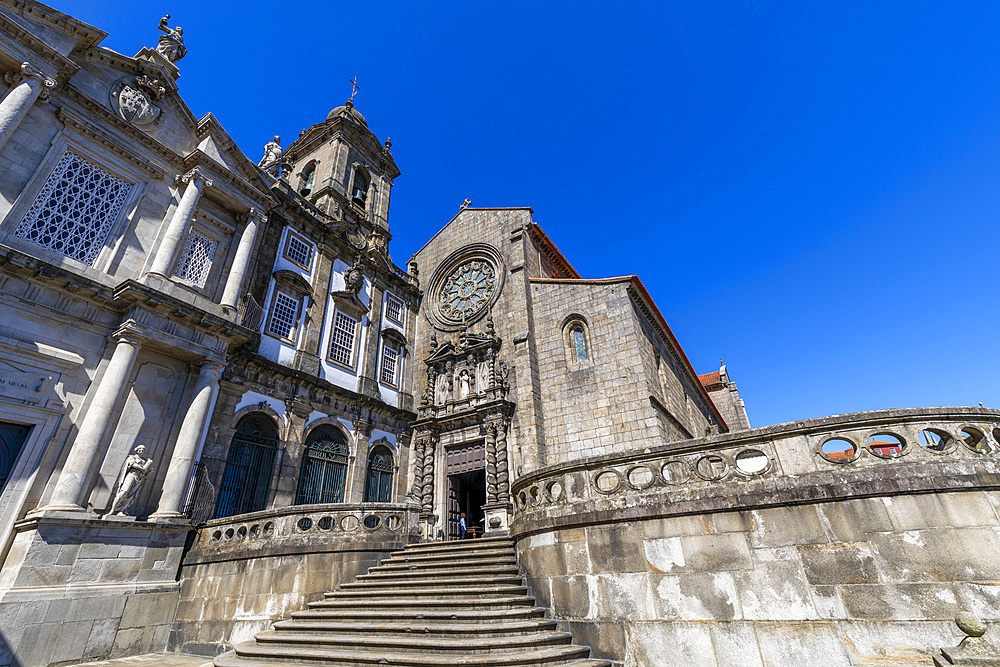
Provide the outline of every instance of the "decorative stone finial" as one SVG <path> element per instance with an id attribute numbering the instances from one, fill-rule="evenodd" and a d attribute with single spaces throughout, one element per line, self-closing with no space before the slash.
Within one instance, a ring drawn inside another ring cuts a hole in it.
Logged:
<path id="1" fill-rule="evenodd" d="M 463 202 L 460 206 L 460 210 L 463 210 L 467 208 L 472 204 L 471 199 L 467 198 L 465 198 Z"/>
<path id="2" fill-rule="evenodd" d="M 987 627 L 984 622 L 971 612 L 965 611 L 958 613 L 955 618 L 955 622 L 959 629 L 969 637 L 981 637 L 987 632 Z"/>
<path id="3" fill-rule="evenodd" d="M 183 42 L 183 30 L 179 25 L 172 30 L 166 25 L 170 18 L 169 13 L 161 19 L 158 29 L 166 34 L 159 37 L 156 52 L 172 63 L 175 63 L 184 57 L 187 52 Z"/>
<path id="4" fill-rule="evenodd" d="M 391 137 L 387 137 L 387 138 L 384 145 L 386 151 L 389 152 L 391 148 L 392 143 L 391 142 Z"/>

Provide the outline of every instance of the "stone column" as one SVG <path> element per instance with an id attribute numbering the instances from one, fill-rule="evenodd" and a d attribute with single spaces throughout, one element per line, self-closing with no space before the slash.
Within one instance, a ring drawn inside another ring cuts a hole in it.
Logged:
<path id="1" fill-rule="evenodd" d="M 507 426 L 506 422 L 502 421 L 496 423 L 496 442 L 495 446 L 496 454 L 496 465 L 497 475 L 496 479 L 497 497 L 497 501 L 504 504 L 509 503 L 510 496 L 509 475 L 506 434 Z"/>
<path id="2" fill-rule="evenodd" d="M 167 521 L 183 517 L 183 506 L 200 447 L 211 408 L 218 390 L 218 378 L 225 365 L 216 361 L 206 360 L 202 365 L 197 379 L 194 395 L 185 415 L 174 447 L 164 480 L 157 511 L 149 516 L 151 520 Z"/>
<path id="3" fill-rule="evenodd" d="M 89 490 L 88 483 L 91 471 L 98 469 L 106 453 L 104 445 L 114 409 L 125 390 L 140 349 L 140 342 L 137 338 L 127 333 L 117 335 L 117 344 L 104 374 L 95 390 L 85 417 L 80 423 L 79 430 L 60 473 L 53 493 L 48 503 L 41 510 L 73 511 L 84 512 L 82 501 Z"/>
<path id="4" fill-rule="evenodd" d="M 488 423 L 482 426 L 482 432 L 485 437 L 485 456 L 486 462 L 485 466 L 486 480 L 486 503 L 497 503 L 497 464 L 496 439 L 497 429 L 495 423 Z"/>
<path id="5" fill-rule="evenodd" d="M 378 368 L 381 339 L 381 326 L 383 289 L 375 284 L 377 275 L 372 274 L 372 289 L 368 314 L 368 327 L 365 332 L 364 357 L 359 363 L 358 374 L 359 378 L 357 392 L 365 395 L 378 397 L 379 393 L 377 377 L 379 372 Z"/>
<path id="6" fill-rule="evenodd" d="M 434 434 L 429 434 L 426 439 L 424 454 L 422 462 L 421 496 L 422 514 L 426 514 L 428 517 L 433 514 L 433 498 L 434 476 L 435 452 L 436 438 Z"/>
<path id="7" fill-rule="evenodd" d="M 353 434 L 355 442 L 355 447 L 349 458 L 347 488 L 345 492 L 345 501 L 359 503 L 363 501 L 364 493 L 365 477 L 367 470 L 368 445 L 374 426 L 371 422 L 359 419 L 353 422 Z"/>
<path id="8" fill-rule="evenodd" d="M 413 482 L 408 496 L 415 502 L 420 504 L 422 499 L 423 477 L 423 463 L 426 450 L 426 440 L 424 436 L 414 436 L 413 457 Z"/>
<path id="9" fill-rule="evenodd" d="M 212 185 L 212 181 L 206 177 L 200 168 L 196 167 L 178 179 L 186 185 L 180 201 L 169 222 L 163 239 L 149 269 L 149 273 L 154 273 L 169 277 L 177 255 L 183 237 L 193 219 L 203 188 Z"/>
<path id="10" fill-rule="evenodd" d="M 0 103 L 0 149 L 2 149 L 25 117 L 34 103 L 44 93 L 47 97 L 47 90 L 57 85 L 55 79 L 45 76 L 43 72 L 25 61 L 20 68 L 20 73 L 11 72 L 4 76 L 8 83 L 14 84 Z"/>
<path id="11" fill-rule="evenodd" d="M 246 224 L 240 238 L 239 244 L 229 272 L 221 302 L 222 306 L 235 307 L 239 300 L 244 280 L 251 258 L 258 225 L 267 219 L 257 209 L 251 208 L 248 213 Z"/>

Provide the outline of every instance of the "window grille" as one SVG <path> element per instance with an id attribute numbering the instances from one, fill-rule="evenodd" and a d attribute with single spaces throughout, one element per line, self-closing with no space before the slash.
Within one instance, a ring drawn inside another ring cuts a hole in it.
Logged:
<path id="1" fill-rule="evenodd" d="M 60 159 L 15 231 L 14 235 L 92 266 L 123 206 L 132 184 L 115 177 L 73 153 L 67 152 Z"/>
<path id="2" fill-rule="evenodd" d="M 380 381 L 388 385 L 397 386 L 397 377 L 399 350 L 387 343 L 383 343 L 381 366 Z"/>
<path id="3" fill-rule="evenodd" d="M 327 426 L 318 426 L 308 435 L 296 498 L 296 504 L 309 504 L 343 502 L 346 478 L 349 449 L 345 436 L 335 427 Z"/>
<path id="4" fill-rule="evenodd" d="M 294 234 L 289 233 L 285 253 L 286 257 L 297 264 L 309 270 L 311 264 L 312 246 Z"/>
<path id="5" fill-rule="evenodd" d="M 180 278 L 190 281 L 198 287 L 203 288 L 206 284 L 219 243 L 219 241 L 191 229 L 188 233 L 177 267 L 175 275 Z"/>
<path id="6" fill-rule="evenodd" d="M 576 359 L 579 361 L 586 360 L 588 357 L 583 330 L 579 327 L 572 330 Z"/>
<path id="7" fill-rule="evenodd" d="M 405 307 L 402 301 L 390 295 L 387 295 L 386 308 L 386 317 L 397 324 L 402 325 L 403 323 L 404 309 Z"/>
<path id="8" fill-rule="evenodd" d="M 272 420 L 264 414 L 257 412 L 243 417 L 237 424 L 230 448 L 213 519 L 261 510 L 265 508 L 278 441 L 278 431 Z"/>
<path id="9" fill-rule="evenodd" d="M 274 291 L 270 320 L 268 324 L 267 332 L 283 339 L 294 340 L 299 306 L 299 301 L 277 290 Z"/>
<path id="10" fill-rule="evenodd" d="M 344 313 L 337 310 L 334 317 L 330 355 L 334 362 L 347 366 L 351 366 L 353 361 L 357 321 Z"/>
<path id="11" fill-rule="evenodd" d="M 387 448 L 380 446 L 373 449 L 369 456 L 364 497 L 363 502 L 391 502 L 391 487 L 393 467 L 392 455 Z"/>

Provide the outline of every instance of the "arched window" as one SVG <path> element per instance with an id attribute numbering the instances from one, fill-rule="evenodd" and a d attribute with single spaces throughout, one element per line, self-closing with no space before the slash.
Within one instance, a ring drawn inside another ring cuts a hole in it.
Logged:
<path id="1" fill-rule="evenodd" d="M 370 182 L 366 174 L 359 168 L 355 168 L 352 190 L 352 201 L 362 207 L 365 207 Z"/>
<path id="2" fill-rule="evenodd" d="M 576 361 L 581 361 L 586 360 L 588 356 L 584 334 L 584 332 L 581 326 L 574 326 L 571 331 Z"/>
<path id="3" fill-rule="evenodd" d="M 364 502 L 390 502 L 393 461 L 391 452 L 385 446 L 379 446 L 372 449 L 369 455 L 364 498 Z"/>
<path id="4" fill-rule="evenodd" d="M 278 439 L 278 430 L 272 419 L 262 412 L 253 412 L 241 418 L 237 424 L 232 440 L 213 518 L 218 518 L 262 510 L 266 504 Z"/>
<path id="5" fill-rule="evenodd" d="M 333 426 L 320 425 L 308 435 L 295 504 L 310 504 L 343 502 L 349 452 L 348 443 L 343 433 Z"/>
<path id="6" fill-rule="evenodd" d="M 567 361 L 571 366 L 589 364 L 592 360 L 592 351 L 590 347 L 590 341 L 587 322 L 581 315 L 570 315 L 563 323 L 563 330 L 564 345 Z"/>
<path id="7" fill-rule="evenodd" d="M 316 162 L 310 162 L 303 170 L 300 174 L 300 182 L 299 193 L 304 197 L 308 196 L 313 191 L 316 173 Z"/>

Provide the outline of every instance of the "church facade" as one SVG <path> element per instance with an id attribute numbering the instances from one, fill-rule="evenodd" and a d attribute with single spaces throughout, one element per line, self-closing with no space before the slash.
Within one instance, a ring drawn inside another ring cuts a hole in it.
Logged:
<path id="1" fill-rule="evenodd" d="M 99 46 L 106 33 L 33 0 L 0 2 L 0 231 L 0 664 L 51 665 L 169 650 L 215 656 L 354 578 L 407 544 L 455 539 L 463 533 L 511 537 L 534 598 L 595 655 L 621 665 L 698 664 L 851 664 L 875 660 L 926 660 L 934 648 L 957 643 L 951 617 L 964 609 L 990 621 L 1000 617 L 995 554 L 1000 545 L 1000 411 L 978 408 L 934 408 L 860 413 L 753 429 L 728 369 L 698 375 L 639 277 L 582 278 L 525 208 L 463 208 L 400 268 L 390 256 L 389 200 L 398 169 L 388 140 L 379 140 L 350 98 L 284 148 L 276 136 L 258 163 L 245 157 L 212 113 L 195 119 L 175 85 L 185 53 L 182 29 L 161 20 L 157 45 L 127 56 Z"/>

